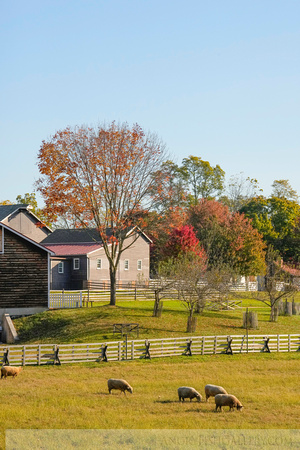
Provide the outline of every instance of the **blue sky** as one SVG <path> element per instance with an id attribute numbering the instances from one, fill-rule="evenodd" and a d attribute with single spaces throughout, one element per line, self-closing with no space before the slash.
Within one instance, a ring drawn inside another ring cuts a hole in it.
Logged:
<path id="1" fill-rule="evenodd" d="M 37 155 L 41 144 L 58 130 L 70 125 L 92 125 L 113 120 L 140 124 L 144 129 L 157 133 L 166 144 L 173 160 L 180 164 L 182 159 L 191 155 L 200 157 L 213 165 L 220 164 L 227 177 L 243 172 L 246 177 L 257 178 L 265 195 L 270 195 L 272 182 L 276 179 L 287 179 L 300 195 L 300 88 L 300 2 L 296 0 L 75 0 L 1 0 L 0 5 L 0 40 L 1 48 L 0 97 L 1 200 L 15 201 L 17 195 L 34 191 L 34 181 L 38 178 Z"/>

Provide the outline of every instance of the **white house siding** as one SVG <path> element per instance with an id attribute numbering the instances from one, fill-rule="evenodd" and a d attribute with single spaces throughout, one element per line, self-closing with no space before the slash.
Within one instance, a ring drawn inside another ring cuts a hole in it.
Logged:
<path id="1" fill-rule="evenodd" d="M 150 272 L 150 248 L 149 243 L 140 235 L 137 240 L 133 243 L 131 247 L 124 251 L 121 256 L 119 266 L 117 272 L 117 282 L 129 282 L 141 280 L 148 281 Z M 110 281 L 109 272 L 109 263 L 103 248 L 93 252 L 88 255 L 89 261 L 89 267 L 88 280 L 93 282 Z M 101 258 L 101 269 L 97 269 L 97 260 Z M 138 271 L 138 260 L 141 260 L 142 264 L 142 269 Z M 129 265 L 129 269 L 125 271 L 125 260 L 128 260 Z M 126 243 L 126 245 L 134 240 L 130 237 Z"/>
<path id="2" fill-rule="evenodd" d="M 95 283 L 105 281 L 109 281 L 109 263 L 103 248 L 100 249 L 93 252 L 88 255 L 88 273 L 87 275 L 88 281 L 95 282 Z M 97 260 L 101 258 L 101 269 L 97 269 Z"/>
<path id="3" fill-rule="evenodd" d="M 148 242 L 140 235 L 134 244 L 123 253 L 122 253 L 118 270 L 118 280 L 121 281 L 140 281 L 138 280 L 148 281 L 150 274 L 150 247 Z M 137 270 L 138 264 L 138 260 L 141 260 L 142 264 L 141 270 Z M 128 260 L 129 266 L 128 270 L 125 269 L 125 260 Z"/>

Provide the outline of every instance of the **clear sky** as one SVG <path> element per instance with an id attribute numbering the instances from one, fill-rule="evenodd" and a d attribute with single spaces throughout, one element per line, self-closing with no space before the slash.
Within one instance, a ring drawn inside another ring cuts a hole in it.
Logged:
<path id="1" fill-rule="evenodd" d="M 219 164 L 226 173 L 226 178 L 243 172 L 246 177 L 257 178 L 266 195 L 270 195 L 272 182 L 276 179 L 287 179 L 300 195 L 300 0 L 46 0 L 0 0 L 0 38 L 1 48 L 0 93 L 0 155 L 1 181 L 0 200 L 15 200 L 17 195 L 34 191 L 34 181 L 38 178 L 37 155 L 41 144 L 58 130 L 70 125 L 92 125 L 113 120 L 140 124 L 144 129 L 157 133 L 165 142 L 173 160 L 179 164 L 189 155 L 198 156 L 214 165 Z"/>

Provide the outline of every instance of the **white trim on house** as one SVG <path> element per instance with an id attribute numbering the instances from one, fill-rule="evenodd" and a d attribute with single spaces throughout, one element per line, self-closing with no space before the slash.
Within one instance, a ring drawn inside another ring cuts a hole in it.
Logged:
<path id="1" fill-rule="evenodd" d="M 74 259 L 73 257 L 73 270 L 79 270 L 80 268 L 80 258 L 75 257 Z"/>
<path id="2" fill-rule="evenodd" d="M 0 248 L 0 254 L 4 254 L 4 230 L 5 229 L 1 228 L 1 234 L 0 239 L 1 237 Z"/>

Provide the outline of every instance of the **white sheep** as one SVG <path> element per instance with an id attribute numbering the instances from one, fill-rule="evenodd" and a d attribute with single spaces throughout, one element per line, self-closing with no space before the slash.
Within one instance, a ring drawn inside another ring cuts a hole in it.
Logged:
<path id="1" fill-rule="evenodd" d="M 222 412 L 222 407 L 225 406 L 229 406 L 230 411 L 231 410 L 236 407 L 238 411 L 239 409 L 240 411 L 243 407 L 243 406 L 239 400 L 233 395 L 227 394 L 217 394 L 215 397 L 216 411 L 218 411 L 218 407 Z"/>
<path id="2" fill-rule="evenodd" d="M 8 375 L 9 376 L 15 377 L 21 372 L 22 368 L 22 367 L 3 366 L 2 366 L 1 369 L 1 380 L 4 376 L 5 379 Z"/>
<path id="3" fill-rule="evenodd" d="M 206 402 L 207 402 L 209 397 L 215 397 L 215 395 L 220 394 L 227 394 L 226 390 L 223 387 L 210 384 L 207 384 L 205 387 Z"/>
<path id="4" fill-rule="evenodd" d="M 124 391 L 128 391 L 132 394 L 133 393 L 133 389 L 126 380 L 122 379 L 112 379 L 112 378 L 108 380 L 108 385 L 109 395 L 113 389 L 119 390 L 125 394 L 126 396 L 126 392 Z"/>
<path id="5" fill-rule="evenodd" d="M 183 400 L 184 402 L 185 398 L 190 399 L 191 402 L 193 398 L 196 398 L 198 402 L 200 402 L 202 401 L 202 397 L 195 389 L 191 387 L 187 387 L 183 386 L 178 388 L 178 393 L 179 401 Z"/>

